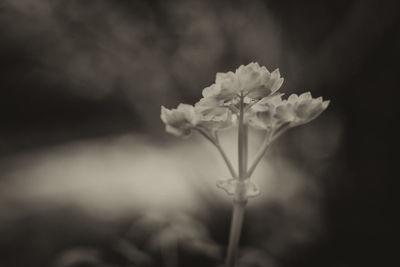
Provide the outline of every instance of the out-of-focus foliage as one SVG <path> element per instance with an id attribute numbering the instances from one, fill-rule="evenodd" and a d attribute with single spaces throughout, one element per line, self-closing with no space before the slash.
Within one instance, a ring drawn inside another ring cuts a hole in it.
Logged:
<path id="1" fill-rule="evenodd" d="M 107 249 L 96 247 L 74 247 L 61 252 L 56 258 L 53 267 L 60 267 L 97 266 L 105 267 L 116 266 L 134 266 L 151 267 L 162 266 L 173 267 L 182 266 L 189 258 L 196 257 L 200 264 L 206 264 L 210 266 L 220 263 L 222 260 L 222 252 L 221 248 L 210 236 L 206 227 L 199 221 L 183 213 L 161 214 L 163 213 L 152 213 L 137 217 L 123 236 L 115 236 Z M 115 255 L 110 258 L 110 253 Z M 193 263 L 193 266 L 199 266 Z"/>

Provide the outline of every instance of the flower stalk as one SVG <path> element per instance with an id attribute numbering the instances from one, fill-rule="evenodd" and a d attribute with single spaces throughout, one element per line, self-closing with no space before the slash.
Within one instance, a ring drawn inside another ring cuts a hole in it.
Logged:
<path id="1" fill-rule="evenodd" d="M 270 142 L 270 138 L 267 136 L 266 136 L 254 159 L 252 164 L 249 169 L 247 173 L 248 177 L 251 177 L 258 164 L 261 160 L 266 152 L 269 146 Z"/>
<path id="2" fill-rule="evenodd" d="M 229 239 L 227 255 L 226 260 L 226 267 L 234 267 L 236 263 L 240 238 L 241 233 L 244 219 L 245 209 L 247 203 L 247 199 L 242 199 L 240 192 L 236 192 L 236 195 L 233 200 L 233 207 Z M 239 175 L 238 179 L 239 184 L 243 182 L 247 177 L 247 165 L 248 143 L 248 127 L 244 123 L 244 101 L 243 93 L 240 97 L 240 109 L 238 131 L 238 163 Z"/>
<path id="3" fill-rule="evenodd" d="M 215 145 L 223 159 L 229 170 L 231 175 L 233 178 L 237 178 L 238 176 L 231 163 L 228 157 L 223 149 L 219 143 L 218 141 Z"/>
<path id="4" fill-rule="evenodd" d="M 238 252 L 240 236 L 241 236 L 242 229 L 245 211 L 245 208 L 247 204 L 247 200 L 243 201 L 233 200 L 233 207 L 230 232 L 229 238 L 228 249 L 225 263 L 227 267 L 234 267 L 236 264 Z"/>
<path id="5" fill-rule="evenodd" d="M 248 140 L 248 129 L 247 125 L 244 124 L 244 101 L 243 92 L 240 97 L 240 111 L 239 115 L 238 134 L 238 158 L 239 180 L 243 180 L 246 179 L 247 158 L 248 150 L 247 152 Z"/>
<path id="6" fill-rule="evenodd" d="M 236 173 L 228 157 L 220 144 L 219 139 L 218 133 L 216 131 L 215 136 L 215 138 L 212 137 L 208 135 L 209 134 L 201 129 L 197 128 L 196 130 L 214 145 L 217 149 L 224 161 L 232 177 L 237 178 L 238 175 Z"/>

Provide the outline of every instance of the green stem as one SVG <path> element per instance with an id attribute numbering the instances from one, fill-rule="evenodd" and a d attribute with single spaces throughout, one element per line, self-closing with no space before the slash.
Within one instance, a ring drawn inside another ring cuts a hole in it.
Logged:
<path id="1" fill-rule="evenodd" d="M 247 202 L 247 200 L 238 199 L 234 198 L 231 224 L 229 240 L 227 255 L 226 260 L 226 267 L 234 267 L 236 263 L 238 251 L 238 247 L 240 239 L 244 217 L 245 209 Z M 241 94 L 240 99 L 240 112 L 239 116 L 238 137 L 238 157 L 239 181 L 244 181 L 247 177 L 247 165 L 248 143 L 248 130 L 247 125 L 244 124 L 244 111 L 243 94 Z"/>

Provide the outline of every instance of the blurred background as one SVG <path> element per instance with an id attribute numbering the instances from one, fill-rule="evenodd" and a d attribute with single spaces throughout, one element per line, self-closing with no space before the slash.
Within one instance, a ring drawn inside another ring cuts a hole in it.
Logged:
<path id="1" fill-rule="evenodd" d="M 185 141 L 166 134 L 159 117 L 161 105 L 171 108 L 182 102 L 193 104 L 201 97 L 201 90 L 215 81 L 215 72 L 225 72 L 255 61 L 271 70 L 278 68 L 286 81 L 281 89 L 285 94 L 307 92 L 332 100 L 329 108 L 312 123 L 291 130 L 274 143 L 253 177 L 263 193 L 249 203 L 241 243 L 240 266 L 313 267 L 391 266 L 397 252 L 393 246 L 394 216 L 398 207 L 394 198 L 395 160 L 395 93 L 400 82 L 398 72 L 400 15 L 394 1 L 371 0 L 303 1 L 194 1 L 20 0 L 1 0 L 0 8 L 0 267 L 25 266 L 216 266 L 221 263 L 229 230 L 231 203 L 224 193 L 215 187 L 216 179 L 229 179 L 229 174 L 215 149 L 195 134 Z M 234 162 L 236 153 L 234 129 L 222 133 L 223 144 Z M 262 137 L 259 132 L 251 132 L 250 150 L 254 153 Z"/>

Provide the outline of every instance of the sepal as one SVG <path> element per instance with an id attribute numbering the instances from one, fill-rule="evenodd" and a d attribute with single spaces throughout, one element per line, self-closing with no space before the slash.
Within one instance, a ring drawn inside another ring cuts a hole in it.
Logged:
<path id="1" fill-rule="evenodd" d="M 249 198 L 258 196 L 260 193 L 258 186 L 249 179 L 241 180 L 233 178 L 232 179 L 224 180 L 218 180 L 216 184 L 217 187 L 222 189 L 230 196 L 239 201 L 245 201 Z"/>

